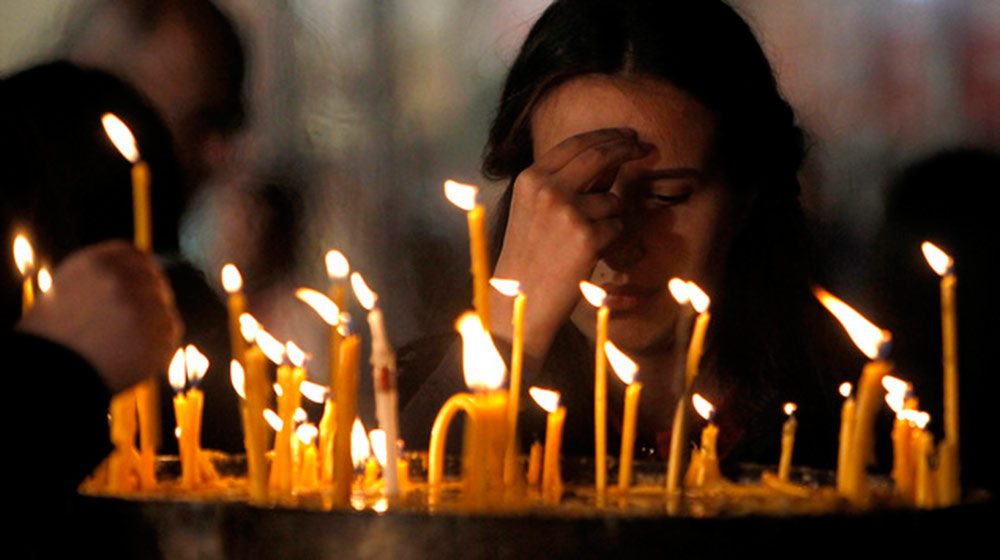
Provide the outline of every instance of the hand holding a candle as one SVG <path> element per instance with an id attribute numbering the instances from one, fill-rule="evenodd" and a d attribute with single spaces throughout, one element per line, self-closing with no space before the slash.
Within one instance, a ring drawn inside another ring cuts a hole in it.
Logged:
<path id="1" fill-rule="evenodd" d="M 93 365 L 112 392 L 120 391 L 161 369 L 168 363 L 173 349 L 178 345 L 183 326 L 174 302 L 173 293 L 162 271 L 152 258 L 120 240 L 85 248 L 69 256 L 53 273 L 51 290 L 18 325 L 19 330 L 55 341 L 77 352 Z"/>

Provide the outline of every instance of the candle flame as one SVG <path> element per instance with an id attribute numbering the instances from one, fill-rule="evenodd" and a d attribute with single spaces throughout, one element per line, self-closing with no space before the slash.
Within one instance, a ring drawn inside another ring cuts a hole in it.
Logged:
<path id="1" fill-rule="evenodd" d="M 306 422 L 308 419 L 308 414 L 303 408 L 299 407 L 294 411 L 292 418 L 294 423 L 299 424 Z"/>
<path id="2" fill-rule="evenodd" d="M 239 318 L 240 328 L 241 334 L 247 343 L 253 343 L 260 328 L 259 324 L 253 316 L 247 313 L 242 313 Z"/>
<path id="3" fill-rule="evenodd" d="M 788 402 L 783 405 L 783 410 L 787 416 L 791 416 L 797 409 L 797 405 L 792 402 Z"/>
<path id="4" fill-rule="evenodd" d="M 307 356 L 305 352 L 297 345 L 292 341 L 288 341 L 285 346 L 286 350 L 286 355 L 293 366 L 301 368 L 304 364 Z"/>
<path id="5" fill-rule="evenodd" d="M 352 288 L 357 299 L 362 306 L 367 310 L 371 311 L 377 302 L 377 294 L 370 289 L 360 273 L 353 272 L 350 277 Z"/>
<path id="6" fill-rule="evenodd" d="M 881 329 L 872 323 L 851 307 L 822 288 L 814 287 L 814 296 L 826 307 L 843 326 L 856 346 L 867 356 L 873 360 L 878 359 L 884 347 L 891 339 L 889 331 Z"/>
<path id="7" fill-rule="evenodd" d="M 682 305 L 687 304 L 690 300 L 688 285 L 686 281 L 676 277 L 669 280 L 668 284 L 668 288 L 675 300 Z"/>
<path id="8" fill-rule="evenodd" d="M 456 329 L 460 332 L 463 342 L 463 364 L 465 380 L 468 387 L 473 390 L 492 390 L 499 389 L 503 383 L 506 371 L 506 366 L 495 346 L 489 334 L 485 329 L 479 316 L 473 312 L 465 312 L 456 323 Z"/>
<path id="9" fill-rule="evenodd" d="M 585 281 L 581 281 L 579 285 L 581 292 L 586 300 L 594 307 L 600 307 L 604 305 L 604 301 L 607 296 L 607 292 L 603 289 L 595 284 Z"/>
<path id="10" fill-rule="evenodd" d="M 18 234 L 15 238 L 13 245 L 13 251 L 16 265 L 21 275 L 24 276 L 28 275 L 34 264 L 34 251 L 28 239 L 22 234 Z"/>
<path id="11" fill-rule="evenodd" d="M 692 396 L 692 403 L 697 413 L 706 420 L 711 422 L 714 416 L 715 412 L 714 406 L 707 400 L 698 393 L 694 393 Z"/>
<path id="12" fill-rule="evenodd" d="M 532 386 L 529 390 L 529 394 L 538 405 L 544 410 L 549 413 L 553 413 L 557 410 L 559 402 L 561 396 L 559 392 Z"/>
<path id="13" fill-rule="evenodd" d="M 351 440 L 351 453 L 353 464 L 355 468 L 360 468 L 371 454 L 370 446 L 364 425 L 359 418 L 356 418 L 352 427 Z"/>
<path id="14" fill-rule="evenodd" d="M 284 391 L 282 387 L 279 383 L 275 382 L 274 384 L 273 382 L 272 388 L 277 397 L 283 397 L 284 393 Z"/>
<path id="15" fill-rule="evenodd" d="M 326 386 L 309 381 L 303 381 L 300 385 L 300 391 L 303 397 L 314 403 L 320 404 L 324 403 L 327 397 L 328 389 Z"/>
<path id="16" fill-rule="evenodd" d="M 233 294 L 239 292 L 242 288 L 243 282 L 241 274 L 236 266 L 231 263 L 226 263 L 221 270 L 221 280 L 225 291 L 229 294 Z"/>
<path id="17" fill-rule="evenodd" d="M 371 447 L 372 453 L 380 465 L 384 468 L 387 463 L 387 439 L 385 431 L 381 429 L 374 429 L 369 432 L 368 437 Z"/>
<path id="18" fill-rule="evenodd" d="M 307 446 L 311 445 L 319 433 L 318 428 L 313 424 L 309 423 L 305 423 L 296 428 L 296 435 L 303 444 Z"/>
<path id="19" fill-rule="evenodd" d="M 174 434 L 176 439 L 180 439 L 182 435 L 182 430 L 180 426 L 176 426 L 174 432 Z"/>
<path id="20" fill-rule="evenodd" d="M 904 408 L 907 395 L 911 390 L 911 385 L 902 379 L 888 375 L 883 377 L 882 382 L 882 386 L 888 392 L 885 396 L 885 401 L 890 408 L 898 416 Z"/>
<path id="21" fill-rule="evenodd" d="M 321 292 L 308 288 L 299 288 L 295 293 L 296 297 L 308 305 L 330 326 L 336 326 L 340 321 L 340 311 L 337 305 L 331 299 Z"/>
<path id="22" fill-rule="evenodd" d="M 952 271 L 954 263 L 952 257 L 931 242 L 926 241 L 922 243 L 921 248 L 926 260 L 933 270 L 940 276 L 944 276 Z"/>
<path id="23" fill-rule="evenodd" d="M 478 190 L 476 186 L 457 182 L 452 180 L 447 180 L 444 184 L 444 190 L 446 198 L 453 204 L 466 211 L 470 211 L 475 207 Z"/>
<path id="24" fill-rule="evenodd" d="M 135 164 L 139 159 L 139 153 L 134 136 L 129 128 L 122 120 L 112 113 L 105 113 L 101 118 L 102 124 L 106 133 L 119 152 L 131 163 Z"/>
<path id="25" fill-rule="evenodd" d="M 281 432 L 284 426 L 284 423 L 278 414 L 271 409 L 268 408 L 263 411 L 263 416 L 265 420 L 275 432 Z"/>
<path id="26" fill-rule="evenodd" d="M 495 278 L 491 278 L 489 281 L 492 287 L 502 294 L 509 297 L 514 297 L 518 295 L 520 287 L 520 283 L 516 280 Z"/>
<path id="27" fill-rule="evenodd" d="M 51 290 L 53 282 L 51 274 L 46 267 L 40 267 L 37 277 L 39 289 L 43 294 L 47 293 Z"/>
<path id="28" fill-rule="evenodd" d="M 238 396 L 242 399 L 246 399 L 245 388 L 245 373 L 244 369 L 240 363 L 235 359 L 231 361 L 230 374 L 231 383 Z"/>
<path id="29" fill-rule="evenodd" d="M 185 363 L 187 371 L 187 377 L 189 382 L 194 383 L 200 382 L 207 372 L 210 364 L 209 359 L 192 344 L 185 346 Z"/>
<path id="30" fill-rule="evenodd" d="M 605 341 L 605 352 L 613 370 L 620 380 L 627 385 L 634 382 L 638 371 L 638 365 L 630 358 L 619 349 L 610 341 Z"/>
<path id="31" fill-rule="evenodd" d="M 703 313 L 707 311 L 710 305 L 710 297 L 696 284 L 694 282 L 688 281 L 688 294 L 692 307 L 699 313 Z"/>
<path id="32" fill-rule="evenodd" d="M 926 427 L 930 420 L 930 416 L 927 412 L 914 410 L 903 410 L 896 415 L 898 419 L 911 422 L 918 428 L 923 429 Z"/>
<path id="33" fill-rule="evenodd" d="M 343 253 L 338 250 L 329 250 L 325 256 L 325 262 L 328 276 L 330 279 L 339 280 L 346 278 L 350 270 L 349 262 Z"/>
<path id="34" fill-rule="evenodd" d="M 841 395 L 845 398 L 850 397 L 852 390 L 852 384 L 848 382 L 843 382 L 839 387 L 839 391 Z"/>
<path id="35" fill-rule="evenodd" d="M 258 328 L 255 338 L 255 341 L 267 358 L 275 364 L 280 365 L 284 363 L 285 353 L 285 347 L 276 339 L 272 335 L 262 328 Z"/>
<path id="36" fill-rule="evenodd" d="M 186 382 L 185 353 L 183 348 L 178 348 L 171 360 L 168 369 L 168 379 L 169 383 L 176 393 L 184 389 Z"/>

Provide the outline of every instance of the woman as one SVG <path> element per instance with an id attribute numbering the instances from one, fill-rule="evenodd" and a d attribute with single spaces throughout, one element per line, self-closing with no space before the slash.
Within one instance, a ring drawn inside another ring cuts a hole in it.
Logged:
<path id="1" fill-rule="evenodd" d="M 803 157 L 803 136 L 787 103 L 780 96 L 768 62 L 747 24 L 726 4 L 716 1 L 637 1 L 560 0 L 551 5 L 533 27 L 509 73 L 489 138 L 483 170 L 488 177 L 509 181 L 496 229 L 496 277 L 519 279 L 529 299 L 524 348 L 531 383 L 562 390 L 568 411 L 567 452 L 583 454 L 593 447 L 592 388 L 594 309 L 579 297 L 578 281 L 588 279 L 609 291 L 609 338 L 638 362 L 644 386 L 638 447 L 663 452 L 669 447 L 669 425 L 676 400 L 675 362 L 686 350 L 678 341 L 682 312 L 665 287 L 671 276 L 693 280 L 712 297 L 713 321 L 696 389 L 715 403 L 721 428 L 720 453 L 734 460 L 776 462 L 783 401 L 798 402 L 801 438 L 796 458 L 829 465 L 836 450 L 834 402 L 837 378 L 857 369 L 824 370 L 830 359 L 816 343 L 816 328 L 826 328 L 824 313 L 811 298 L 797 171 Z M 461 380 L 452 353 L 429 375 L 437 361 L 413 352 L 403 354 L 404 423 L 429 428 L 428 413 L 455 389 L 447 379 Z M 498 339 L 509 339 L 511 302 L 494 293 L 490 328 Z M 620 417 L 622 384 L 611 381 L 608 417 L 613 427 Z"/>

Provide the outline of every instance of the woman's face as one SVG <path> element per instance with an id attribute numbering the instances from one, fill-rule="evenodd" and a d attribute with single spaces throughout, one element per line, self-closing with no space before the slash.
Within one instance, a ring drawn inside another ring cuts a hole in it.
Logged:
<path id="1" fill-rule="evenodd" d="M 564 139 L 594 129 L 627 127 L 636 131 L 640 141 L 653 146 L 646 157 L 625 163 L 605 184 L 594 188 L 608 188 L 622 200 L 624 232 L 603 254 L 589 279 L 609 292 L 606 303 L 611 310 L 609 336 L 620 348 L 638 355 L 671 349 L 679 308 L 666 287 L 672 276 L 694 281 L 712 297 L 719 284 L 730 242 L 743 207 L 716 169 L 710 168 L 715 128 L 715 115 L 692 96 L 664 81 L 646 77 L 629 78 L 604 75 L 586 75 L 569 80 L 546 95 L 532 114 L 533 151 L 536 159 Z M 571 317 L 579 329 L 593 337 L 596 310 L 581 298 Z"/>

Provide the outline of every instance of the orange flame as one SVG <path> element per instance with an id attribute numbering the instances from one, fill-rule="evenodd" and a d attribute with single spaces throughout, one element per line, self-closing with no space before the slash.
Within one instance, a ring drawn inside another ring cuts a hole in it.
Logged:
<path id="1" fill-rule="evenodd" d="M 280 365 L 284 363 L 285 353 L 285 347 L 269 333 L 262 328 L 259 328 L 255 338 L 255 341 L 267 358 L 275 364 Z"/>
<path id="2" fill-rule="evenodd" d="M 253 316 L 247 313 L 242 313 L 239 318 L 240 328 L 241 334 L 247 343 L 253 343 L 260 328 L 259 324 Z"/>
<path id="3" fill-rule="evenodd" d="M 712 421 L 715 413 L 714 406 L 707 400 L 697 393 L 692 394 L 692 403 L 697 413 L 708 421 Z"/>
<path id="4" fill-rule="evenodd" d="M 292 341 L 287 341 L 285 348 L 287 357 L 294 367 L 301 367 L 304 365 L 307 355 L 301 348 Z"/>
<path id="5" fill-rule="evenodd" d="M 272 388 L 277 397 L 283 397 L 284 391 L 280 384 L 276 382 L 272 384 Z"/>
<path id="6" fill-rule="evenodd" d="M 346 278 L 350 270 L 349 262 L 342 252 L 338 250 L 329 250 L 325 256 L 325 261 L 328 277 L 331 279 L 340 280 Z"/>
<path id="7" fill-rule="evenodd" d="M 34 254 L 32 246 L 24 234 L 18 234 L 15 238 L 13 245 L 13 251 L 16 265 L 21 275 L 25 276 L 29 274 L 31 269 L 34 265 Z"/>
<path id="8" fill-rule="evenodd" d="M 356 418 L 352 427 L 351 440 L 351 454 L 353 463 L 355 468 L 360 468 L 371 454 L 370 444 L 363 424 L 359 418 Z"/>
<path id="9" fill-rule="evenodd" d="M 503 383 L 506 372 L 506 366 L 495 346 L 488 332 L 484 328 L 478 315 L 473 312 L 465 312 L 456 323 L 456 328 L 460 332 L 463 342 L 463 364 L 465 380 L 468 387 L 473 390 L 492 390 L 499 389 Z"/>
<path id="10" fill-rule="evenodd" d="M 843 382 L 839 387 L 839 391 L 841 395 L 845 398 L 851 397 L 850 396 L 853 388 L 851 383 L 847 382 Z"/>
<path id="11" fill-rule="evenodd" d="M 303 444 L 307 446 L 312 445 L 319 432 L 316 426 L 310 423 L 305 423 L 296 428 L 296 435 Z"/>
<path id="12" fill-rule="evenodd" d="M 375 305 L 377 301 L 377 294 L 370 289 L 360 273 L 355 272 L 351 274 L 351 286 L 358 301 L 365 309 L 370 311 Z"/>
<path id="13" fill-rule="evenodd" d="M 303 408 L 299 407 L 294 411 L 293 416 L 293 422 L 297 424 L 305 422 L 308 420 L 308 414 Z"/>
<path id="14" fill-rule="evenodd" d="M 593 307 L 602 307 L 607 296 L 606 291 L 595 284 L 585 281 L 581 281 L 579 285 L 580 290 L 584 297 Z"/>
<path id="15" fill-rule="evenodd" d="M 638 365 L 630 358 L 619 349 L 610 341 L 605 341 L 605 352 L 613 370 L 620 380 L 627 385 L 634 382 L 638 371 Z"/>
<path id="16" fill-rule="evenodd" d="M 678 303 L 682 305 L 687 304 L 690 300 L 688 289 L 688 283 L 682 279 L 674 277 L 668 283 L 668 288 L 672 295 Z"/>
<path id="17" fill-rule="evenodd" d="M 134 164 L 138 162 L 139 158 L 139 153 L 134 136 L 129 128 L 122 120 L 112 113 L 105 113 L 101 118 L 102 124 L 106 133 L 116 148 L 129 162 Z"/>
<path id="18" fill-rule="evenodd" d="M 169 383 L 176 393 L 184 390 L 187 378 L 185 364 L 185 353 L 183 348 L 179 348 L 175 353 L 168 367 L 168 379 Z"/>
<path id="19" fill-rule="evenodd" d="M 230 373 L 231 383 L 238 396 L 242 399 L 246 399 L 245 388 L 245 373 L 244 369 L 238 361 L 234 359 L 231 362 Z"/>
<path id="20" fill-rule="evenodd" d="M 40 267 L 37 277 L 39 289 L 43 294 L 47 293 L 51 290 L 53 282 L 51 274 L 46 267 Z"/>
<path id="21" fill-rule="evenodd" d="M 278 414 L 271 409 L 265 409 L 263 412 L 264 419 L 271 427 L 275 432 L 281 432 L 284 426 L 284 423 Z"/>
<path id="22" fill-rule="evenodd" d="M 679 278 L 672 278 L 668 283 L 668 288 L 676 301 L 682 305 L 690 303 L 697 313 L 701 313 L 706 312 L 710 305 L 710 298 L 698 285 L 691 281 L 685 281 Z"/>
<path id="23" fill-rule="evenodd" d="M 369 432 L 368 436 L 371 446 L 371 450 L 379 464 L 383 467 L 385 467 L 387 463 L 387 439 L 386 432 L 381 429 L 374 429 Z"/>
<path id="24" fill-rule="evenodd" d="M 308 305 L 330 326 L 335 326 L 339 324 L 340 320 L 340 310 L 336 304 L 323 293 L 313 289 L 307 288 L 299 288 L 295 293 L 296 297 Z"/>
<path id="25" fill-rule="evenodd" d="M 927 412 L 914 410 L 902 410 L 896 415 L 900 420 L 909 421 L 919 428 L 924 429 L 930 421 L 930 416 Z"/>
<path id="26" fill-rule="evenodd" d="M 815 286 L 814 291 L 815 296 L 834 316 L 843 326 L 856 346 L 867 356 L 873 360 L 878 359 L 885 346 L 892 339 L 889 331 L 881 329 L 869 321 L 855 310 L 842 301 L 823 289 Z"/>
<path id="27" fill-rule="evenodd" d="M 797 405 L 792 402 L 788 402 L 784 404 L 783 409 L 786 415 L 791 416 L 797 409 Z"/>
<path id="28" fill-rule="evenodd" d="M 561 396 L 559 392 L 532 386 L 529 390 L 529 394 L 538 405 L 544 410 L 549 413 L 553 413 L 557 410 L 559 402 Z"/>
<path id="29" fill-rule="evenodd" d="M 939 276 L 943 276 L 949 273 L 953 270 L 954 262 L 951 256 L 932 243 L 926 241 L 922 243 L 921 248 L 926 260 L 931 267 Z"/>
<path id="30" fill-rule="evenodd" d="M 326 386 L 309 381 L 303 381 L 300 385 L 300 391 L 303 397 L 312 402 L 319 404 L 324 403 L 327 397 L 328 390 Z"/>
<path id="31" fill-rule="evenodd" d="M 446 198 L 453 204 L 466 211 L 470 211 L 475 207 L 478 190 L 476 186 L 457 182 L 452 180 L 447 180 L 444 184 L 444 190 Z"/>
<path id="32" fill-rule="evenodd" d="M 509 297 L 514 297 L 518 295 L 520 287 L 520 283 L 516 280 L 495 278 L 491 278 L 489 281 L 492 287 L 502 294 Z"/>
<path id="33" fill-rule="evenodd" d="M 194 383 L 200 382 L 207 372 L 210 363 L 207 357 L 196 348 L 192 343 L 185 347 L 185 363 L 187 371 L 187 377 L 189 382 Z"/>

